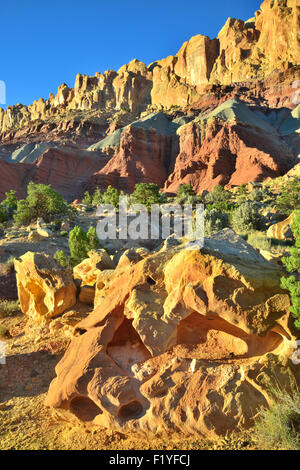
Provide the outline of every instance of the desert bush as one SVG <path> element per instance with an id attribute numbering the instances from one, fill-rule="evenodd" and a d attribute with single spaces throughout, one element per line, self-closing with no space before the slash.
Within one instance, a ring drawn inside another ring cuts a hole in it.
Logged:
<path id="1" fill-rule="evenodd" d="M 213 210 L 205 210 L 204 213 L 204 220 L 205 234 L 206 236 L 210 236 L 218 232 L 224 228 L 229 226 L 229 221 L 228 216 L 226 213 L 220 212 L 215 209 L 211 209 Z"/>
<path id="2" fill-rule="evenodd" d="M 15 223 L 19 225 L 26 225 L 38 218 L 42 218 L 47 222 L 48 222 L 58 215 L 65 215 L 68 211 L 68 206 L 61 195 L 49 186 L 42 184 L 37 184 L 30 182 L 27 188 L 27 198 L 24 200 L 19 200 L 17 203 L 17 208 L 14 217 Z"/>
<path id="3" fill-rule="evenodd" d="M 82 202 L 88 206 L 89 207 L 91 207 L 93 202 L 93 199 L 91 195 L 88 191 L 85 191 L 84 195 L 84 199 L 83 197 Z"/>
<path id="4" fill-rule="evenodd" d="M 113 186 L 109 185 L 106 191 L 103 195 L 103 203 L 106 204 L 110 204 L 117 208 L 119 204 L 119 193 L 117 189 L 112 187 Z"/>
<path id="5" fill-rule="evenodd" d="M 257 233 L 250 233 L 247 238 L 247 242 L 256 249 L 260 249 L 270 251 L 272 247 L 272 243 L 271 239 L 267 238 L 267 237 L 260 234 L 259 236 Z"/>
<path id="6" fill-rule="evenodd" d="M 103 196 L 101 192 L 100 188 L 96 188 L 96 190 L 94 192 L 92 200 L 93 204 L 97 206 L 101 204 L 103 204 Z"/>
<path id="7" fill-rule="evenodd" d="M 8 220 L 9 218 L 9 213 L 7 207 L 3 205 L 0 205 L 0 223 L 2 223 Z"/>
<path id="8" fill-rule="evenodd" d="M 67 268 L 71 268 L 72 266 L 71 260 L 70 256 L 68 256 L 61 250 L 55 251 L 54 258 L 62 267 Z"/>
<path id="9" fill-rule="evenodd" d="M 218 185 L 213 188 L 212 192 L 208 193 L 205 198 L 205 202 L 208 204 L 223 203 L 228 203 L 230 202 L 232 198 L 232 193 L 231 195 L 230 191 L 225 190 L 222 186 Z"/>
<path id="10" fill-rule="evenodd" d="M 95 227 L 90 227 L 90 228 L 87 233 L 87 244 L 88 251 L 92 250 L 96 249 L 95 250 L 99 248 L 99 239 L 98 239 Z"/>
<path id="11" fill-rule="evenodd" d="M 279 390 L 273 391 L 274 401 L 270 408 L 266 408 L 261 411 L 254 427 L 254 436 L 258 443 L 259 447 L 265 450 L 277 448 L 284 450 L 300 450 L 300 391 L 296 387 L 290 392 Z"/>
<path id="12" fill-rule="evenodd" d="M 3 318 L 15 315 L 17 313 L 20 311 L 19 301 L 17 300 L 0 300 L 0 317 Z"/>
<path id="13" fill-rule="evenodd" d="M 96 229 L 91 226 L 87 233 L 80 226 L 76 226 L 69 232 L 69 244 L 70 256 L 66 255 L 62 250 L 57 251 L 53 257 L 59 262 L 62 267 L 68 268 L 72 267 L 79 263 L 88 257 L 88 251 L 99 248 L 99 241 L 97 236 Z"/>
<path id="14" fill-rule="evenodd" d="M 280 196 L 276 199 L 276 205 L 279 211 L 285 214 L 290 214 L 294 210 L 300 210 L 300 179 L 294 179 L 289 181 L 282 187 Z"/>
<path id="15" fill-rule="evenodd" d="M 291 312 L 295 319 L 295 325 L 297 329 L 300 329 L 300 283 L 299 279 L 300 267 L 300 211 L 296 215 L 296 216 L 291 225 L 292 230 L 295 237 L 295 246 L 290 248 L 290 256 L 282 258 L 282 261 L 286 268 L 289 273 L 295 273 L 287 278 L 282 278 L 281 283 L 283 288 L 289 290 L 291 299 Z"/>
<path id="16" fill-rule="evenodd" d="M 199 204 L 203 203 L 203 202 L 202 198 L 198 195 L 196 193 L 191 185 L 188 184 L 184 184 L 179 187 L 176 198 L 175 197 L 175 202 L 181 204 L 181 205 L 188 204 L 192 205 Z"/>
<path id="17" fill-rule="evenodd" d="M 2 202 L 7 208 L 11 208 L 12 210 L 16 210 L 17 208 L 17 202 L 16 191 L 12 190 L 9 190 L 11 191 L 5 193 L 5 198 Z"/>
<path id="18" fill-rule="evenodd" d="M 251 191 L 253 192 L 250 192 L 248 200 L 249 199 L 251 201 L 258 202 L 263 200 L 264 196 L 262 189 L 258 188 L 256 188 Z"/>
<path id="19" fill-rule="evenodd" d="M 165 196 L 160 193 L 159 186 L 153 183 L 139 183 L 135 185 L 135 191 L 131 194 L 130 199 L 131 204 L 140 204 L 144 205 L 149 209 L 152 204 L 160 204 L 166 201 Z"/>
<path id="20" fill-rule="evenodd" d="M 246 233 L 250 232 L 254 230 L 258 230 L 260 227 L 262 219 L 255 205 L 249 201 L 243 203 L 234 210 L 232 214 L 232 223 L 234 230 L 240 233 Z"/>
<path id="21" fill-rule="evenodd" d="M 196 195 L 196 193 L 193 188 L 190 184 L 182 184 L 178 189 L 176 199 L 179 203 L 180 202 L 186 199 L 187 197 Z"/>
<path id="22" fill-rule="evenodd" d="M 76 226 L 70 231 L 69 238 L 69 244 L 70 254 L 72 259 L 75 263 L 79 262 L 87 257 L 88 247 L 88 241 L 87 234 L 80 226 Z"/>

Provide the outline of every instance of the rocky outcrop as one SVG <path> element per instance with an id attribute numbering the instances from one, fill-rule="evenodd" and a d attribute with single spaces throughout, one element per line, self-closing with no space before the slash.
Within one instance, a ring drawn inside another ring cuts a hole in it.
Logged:
<path id="1" fill-rule="evenodd" d="M 282 221 L 278 223 L 272 225 L 268 228 L 267 233 L 267 237 L 269 238 L 273 238 L 279 240 L 291 240 L 291 242 L 294 238 L 293 232 L 291 228 L 291 225 L 295 216 L 295 212 L 293 212 L 289 217 Z"/>
<path id="2" fill-rule="evenodd" d="M 73 281 L 70 271 L 63 269 L 51 256 L 39 253 L 28 252 L 21 257 L 15 259 L 14 264 L 16 272 L 18 295 L 22 312 L 38 323 L 51 319 L 60 315 L 68 309 L 74 306 L 76 302 L 76 287 Z"/>
<path id="3" fill-rule="evenodd" d="M 2 183 L 4 190 L 15 189 L 23 195 L 29 181 L 50 184 L 68 199 L 82 196 L 84 190 L 93 190 L 98 186 L 103 189 L 110 185 L 127 192 L 133 191 L 135 184 L 142 182 L 154 182 L 169 192 L 176 192 L 181 183 L 191 183 L 200 194 L 203 190 L 210 190 L 218 184 L 230 187 L 254 181 L 259 182 L 269 177 L 283 176 L 297 161 L 300 142 L 298 136 L 300 121 L 298 114 L 298 107 L 292 112 L 286 109 L 274 110 L 269 112 L 264 108 L 249 104 L 235 98 L 226 101 L 212 110 L 202 112 L 196 117 L 192 112 L 187 115 L 157 112 L 149 114 L 120 129 L 84 150 L 79 150 L 69 147 L 47 149 L 33 164 L 25 166 L 16 166 L 15 175 L 13 163 L 2 163 L 8 176 Z"/>
<path id="4" fill-rule="evenodd" d="M 96 73 L 94 77 L 78 74 L 73 89 L 62 83 L 55 96 L 51 94 L 47 100 L 40 99 L 29 106 L 19 104 L 0 111 L 0 158 L 9 161 L 31 162 L 32 167 L 23 167 L 24 176 L 19 178 L 19 168 L 5 165 L 5 173 L 10 177 L 1 180 L 0 195 L 8 189 L 17 189 L 19 194 L 24 194 L 24 188 L 30 180 L 51 184 L 67 198 L 81 197 L 84 190 L 99 186 L 104 189 L 109 184 L 130 192 L 138 182 L 154 182 L 169 191 L 175 191 L 180 183 L 190 183 L 199 191 L 210 189 L 216 184 L 232 186 L 282 175 L 294 165 L 300 149 L 299 125 L 300 117 L 296 99 L 300 60 L 299 27 L 299 0 L 265 0 L 253 18 L 247 21 L 229 18 L 216 39 L 211 39 L 199 34 L 184 43 L 177 54 L 147 65 L 135 59 L 115 72 Z M 78 148 L 91 150 L 96 158 L 92 159 Z M 244 104 L 229 107 L 230 100 Z M 245 110 L 246 104 L 251 110 Z M 76 181 L 75 188 L 71 181 Z"/>
<path id="5" fill-rule="evenodd" d="M 0 166 L 3 170 L 2 174 L 6 175 L 6 178 L 1 179 L 0 190 L 0 195 L 4 195 L 5 191 L 12 189 L 16 190 L 19 196 L 25 197 L 27 185 L 31 181 L 38 183 L 49 184 L 63 195 L 67 199 L 73 199 L 75 195 L 82 196 L 85 183 L 91 178 L 93 174 L 103 168 L 108 161 L 110 157 L 103 155 L 97 153 L 73 149 L 67 149 L 49 148 L 37 159 L 35 163 L 30 164 L 5 162 L 0 160 Z"/>
<path id="6" fill-rule="evenodd" d="M 3 199 L 5 198 L 5 193 L 13 189 L 17 191 L 17 196 L 21 198 L 25 196 L 28 182 L 27 175 L 32 168 L 30 164 L 17 164 L 4 161 L 0 160 L 0 171 L 1 175 L 0 192 L 0 198 Z"/>
<path id="7" fill-rule="evenodd" d="M 180 152 L 176 160 L 174 169 L 165 184 L 165 191 L 176 192 L 179 186 L 184 183 L 192 184 L 200 194 L 203 190 L 212 190 L 215 185 L 221 185 L 230 187 L 247 183 L 251 181 L 262 181 L 268 177 L 274 177 L 286 173 L 295 161 L 295 157 L 277 129 L 269 123 L 268 119 L 241 101 L 235 99 L 227 101 L 213 111 L 202 115 L 194 121 L 183 126 L 178 131 L 180 138 Z"/>
<path id="8" fill-rule="evenodd" d="M 148 66 L 135 59 L 122 67 L 116 72 L 107 70 L 104 74 L 96 73 L 94 77 L 78 74 L 73 89 L 64 84 L 59 87 L 56 96 L 50 94 L 47 100 L 40 99 L 28 106 L 19 104 L 0 111 L 0 133 L 22 128 L 32 121 L 41 124 L 66 112 L 77 115 L 83 112 L 89 113 L 98 110 L 98 117 L 108 110 L 128 110 L 137 115 L 149 105 L 166 108 L 174 105 L 184 107 L 195 102 L 208 92 L 213 92 L 219 86 L 267 79 L 273 73 L 277 74 L 277 84 L 281 82 L 278 74 L 298 67 L 300 61 L 299 32 L 299 7 L 298 0 L 265 0 L 253 18 L 246 22 L 230 17 L 215 40 L 199 34 L 186 41 L 177 54 L 153 63 Z M 263 84 L 260 88 L 263 95 L 268 94 L 268 90 L 263 90 Z M 285 88 L 291 87 L 293 81 L 289 80 Z M 269 88 L 267 81 L 264 85 Z"/>
<path id="9" fill-rule="evenodd" d="M 81 280 L 81 286 L 95 286 L 98 276 L 102 271 L 106 270 L 110 270 L 115 268 L 114 264 L 107 252 L 103 248 L 98 250 L 93 250 L 88 253 L 88 258 L 84 260 L 73 268 L 73 276 L 75 280 Z"/>
<path id="10" fill-rule="evenodd" d="M 142 432 L 155 434 L 180 433 L 200 433 L 213 437 L 251 424 L 259 406 L 269 404 L 268 385 L 276 373 L 283 386 L 288 381 L 289 367 L 282 365 L 278 356 L 289 358 L 293 338 L 288 328 L 289 298 L 280 288 L 281 269 L 268 262 L 228 228 L 208 241 L 203 249 L 190 249 L 180 246 L 147 255 L 138 261 L 121 264 L 113 272 L 103 271 L 104 280 L 99 282 L 99 295 L 94 312 L 76 326 L 78 334 L 73 340 L 65 355 L 56 368 L 57 377 L 51 384 L 45 404 L 52 407 L 66 418 L 100 425 L 123 432 Z M 275 360 L 270 361 L 267 354 L 271 352 Z"/>
<path id="11" fill-rule="evenodd" d="M 153 182 L 162 187 L 167 177 L 169 168 L 175 160 L 178 153 L 178 137 L 176 131 L 180 125 L 172 122 L 164 113 L 154 113 L 141 120 L 136 121 L 119 133 L 119 147 L 117 151 L 104 168 L 94 175 L 90 183 L 93 186 L 105 186 L 107 181 L 112 181 L 114 186 L 127 191 L 133 191 L 135 184 L 142 182 Z"/>

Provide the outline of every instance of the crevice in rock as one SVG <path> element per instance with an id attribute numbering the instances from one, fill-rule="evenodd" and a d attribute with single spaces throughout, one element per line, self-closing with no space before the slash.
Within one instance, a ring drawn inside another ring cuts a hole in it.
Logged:
<path id="1" fill-rule="evenodd" d="M 132 320 L 124 318 L 123 322 L 116 331 L 111 342 L 107 346 L 107 353 L 119 367 L 131 373 L 131 367 L 134 363 L 143 362 L 151 357 L 149 352 L 142 342 L 140 337 L 132 325 Z"/>
<path id="2" fill-rule="evenodd" d="M 186 345 L 194 351 L 197 355 L 212 359 L 223 358 L 246 358 L 260 356 L 275 350 L 283 342 L 283 337 L 275 331 L 268 331 L 265 336 L 261 336 L 250 334 L 219 317 L 212 314 L 205 316 L 194 312 L 178 324 L 177 331 L 177 345 Z"/>
<path id="3" fill-rule="evenodd" d="M 142 405 L 138 400 L 135 400 L 121 407 L 118 413 L 118 417 L 123 420 L 125 420 L 138 419 L 143 413 L 144 409 Z"/>
<path id="4" fill-rule="evenodd" d="M 101 409 L 89 398 L 84 396 L 77 396 L 71 400 L 70 405 L 70 410 L 76 417 L 82 421 L 86 422 L 93 421 L 96 416 L 103 413 Z"/>

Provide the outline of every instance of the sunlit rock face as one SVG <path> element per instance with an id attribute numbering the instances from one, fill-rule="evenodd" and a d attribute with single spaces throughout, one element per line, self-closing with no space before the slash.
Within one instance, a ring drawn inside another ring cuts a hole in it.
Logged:
<path id="1" fill-rule="evenodd" d="M 213 437 L 234 429 L 250 426 L 259 407 L 270 402 L 269 385 L 275 378 L 283 385 L 287 385 L 292 372 L 287 359 L 291 356 L 293 337 L 288 327 L 289 311 L 289 298 L 280 288 L 281 269 L 268 262 L 231 230 L 226 229 L 207 241 L 203 249 L 190 249 L 180 246 L 150 254 L 146 251 L 138 258 L 123 262 L 102 281 L 105 270 L 96 286 L 97 305 L 93 313 L 77 325 L 77 333 L 56 369 L 57 376 L 51 384 L 45 404 L 67 419 L 104 426 L 123 432 L 135 432 L 159 434 L 178 433 L 188 434 L 196 432 Z"/>
<path id="2" fill-rule="evenodd" d="M 300 62 L 299 11 L 299 0 L 265 0 L 253 18 L 246 22 L 233 18 L 229 18 L 217 37 L 214 40 L 200 34 L 185 42 L 177 54 L 155 62 L 148 66 L 136 59 L 120 68 L 117 72 L 109 70 L 103 73 L 96 73 L 94 77 L 78 74 L 73 89 L 64 84 L 59 87 L 56 95 L 50 94 L 48 99 L 38 99 L 27 107 L 19 103 L 4 110 L 0 109 L 0 132 L 5 132 L 23 127 L 34 121 L 45 121 L 66 112 L 100 110 L 104 111 L 126 109 L 137 115 L 150 105 L 167 108 L 174 105 L 184 107 L 200 99 L 211 86 L 228 85 L 234 83 L 242 83 L 265 79 L 273 74 L 269 82 L 258 84 L 257 92 L 268 95 L 268 88 L 276 89 L 277 96 L 288 90 L 291 85 Z M 279 75 L 289 70 L 293 71 L 288 82 L 284 84 L 284 77 Z"/>

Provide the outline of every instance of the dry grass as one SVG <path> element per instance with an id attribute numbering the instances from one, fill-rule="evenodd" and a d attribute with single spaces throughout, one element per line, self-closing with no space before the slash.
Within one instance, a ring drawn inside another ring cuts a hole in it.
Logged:
<path id="1" fill-rule="evenodd" d="M 267 409 L 263 409 L 257 422 L 254 431 L 254 435 L 260 448 L 267 450 L 272 450 L 276 449 L 285 450 L 300 450 L 300 392 L 298 388 L 294 387 L 292 391 L 288 392 L 278 389 L 273 391 L 274 399 L 273 406 Z"/>

